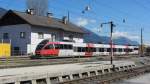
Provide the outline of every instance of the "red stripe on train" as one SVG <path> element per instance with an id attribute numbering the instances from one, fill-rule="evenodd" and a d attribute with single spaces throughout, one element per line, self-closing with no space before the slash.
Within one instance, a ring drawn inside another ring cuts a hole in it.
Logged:
<path id="1" fill-rule="evenodd" d="M 93 51 L 91 49 L 95 46 L 91 43 L 87 43 L 86 46 L 87 50 L 85 52 L 85 57 L 91 57 L 93 55 Z"/>

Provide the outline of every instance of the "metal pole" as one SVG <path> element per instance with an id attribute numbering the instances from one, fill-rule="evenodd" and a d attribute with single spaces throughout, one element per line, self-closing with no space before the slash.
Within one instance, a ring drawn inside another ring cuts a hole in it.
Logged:
<path id="1" fill-rule="evenodd" d="M 110 24 L 111 31 L 110 32 L 110 43 L 111 53 L 110 51 L 111 57 L 110 62 L 113 66 L 114 68 L 113 61 L 113 40 L 112 36 L 113 38 L 112 32 L 113 34 L 113 27 L 115 26 L 111 20 L 110 22 L 104 23 L 101 24 L 101 28 L 103 25 L 104 24 Z"/>
<path id="2" fill-rule="evenodd" d="M 141 28 L 141 56 L 143 56 L 143 28 Z"/>
<path id="3" fill-rule="evenodd" d="M 111 30 L 110 38 L 111 44 L 111 64 L 113 64 L 113 40 L 112 36 L 113 30 L 113 22 L 112 21 L 110 22 Z"/>

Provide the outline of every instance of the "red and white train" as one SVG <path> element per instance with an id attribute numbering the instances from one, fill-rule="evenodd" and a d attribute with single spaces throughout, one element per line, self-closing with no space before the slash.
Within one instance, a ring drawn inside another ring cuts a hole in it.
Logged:
<path id="1" fill-rule="evenodd" d="M 78 56 L 89 57 L 94 56 L 109 55 L 111 51 L 110 45 L 108 44 L 98 44 L 86 43 L 82 43 L 66 42 L 50 42 L 47 40 L 45 40 L 41 42 L 37 47 L 35 51 L 36 57 L 41 57 L 45 58 L 50 57 L 73 57 Z M 113 54 L 116 55 L 134 54 L 138 54 L 138 46 L 134 46 L 122 45 L 113 45 Z"/>

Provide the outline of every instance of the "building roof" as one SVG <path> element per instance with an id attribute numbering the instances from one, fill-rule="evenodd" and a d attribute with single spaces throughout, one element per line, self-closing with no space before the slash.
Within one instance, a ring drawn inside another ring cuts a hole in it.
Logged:
<path id="1" fill-rule="evenodd" d="M 66 31 L 81 33 L 85 33 L 83 29 L 82 31 L 82 28 L 70 22 L 67 22 L 67 24 L 64 24 L 62 21 L 62 20 L 54 18 L 44 16 L 40 16 L 28 14 L 24 12 L 20 12 L 11 10 L 9 10 L 2 18 L 0 21 L 0 24 L 1 26 L 8 25 L 7 22 L 8 21 L 4 19 L 8 19 L 8 17 L 5 16 L 9 16 L 9 18 L 13 17 L 15 17 L 15 20 L 13 21 L 17 22 L 14 24 L 21 23 L 19 24 L 24 24 L 26 23 L 31 25 L 40 26 L 52 28 L 55 28 L 60 29 Z M 20 21 L 23 20 L 25 21 Z M 9 20 L 8 22 L 10 22 Z M 19 21 L 21 22 L 18 22 Z"/>

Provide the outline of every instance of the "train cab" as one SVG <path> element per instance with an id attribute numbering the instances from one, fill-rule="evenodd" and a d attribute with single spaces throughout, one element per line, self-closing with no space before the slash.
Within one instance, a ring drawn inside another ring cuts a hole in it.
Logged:
<path id="1" fill-rule="evenodd" d="M 37 53 L 35 54 L 39 56 L 50 57 L 59 57 L 57 56 L 62 57 L 68 57 L 72 55 L 73 55 L 73 45 L 71 43 L 59 42 L 41 42 L 37 47 L 35 53 Z"/>

